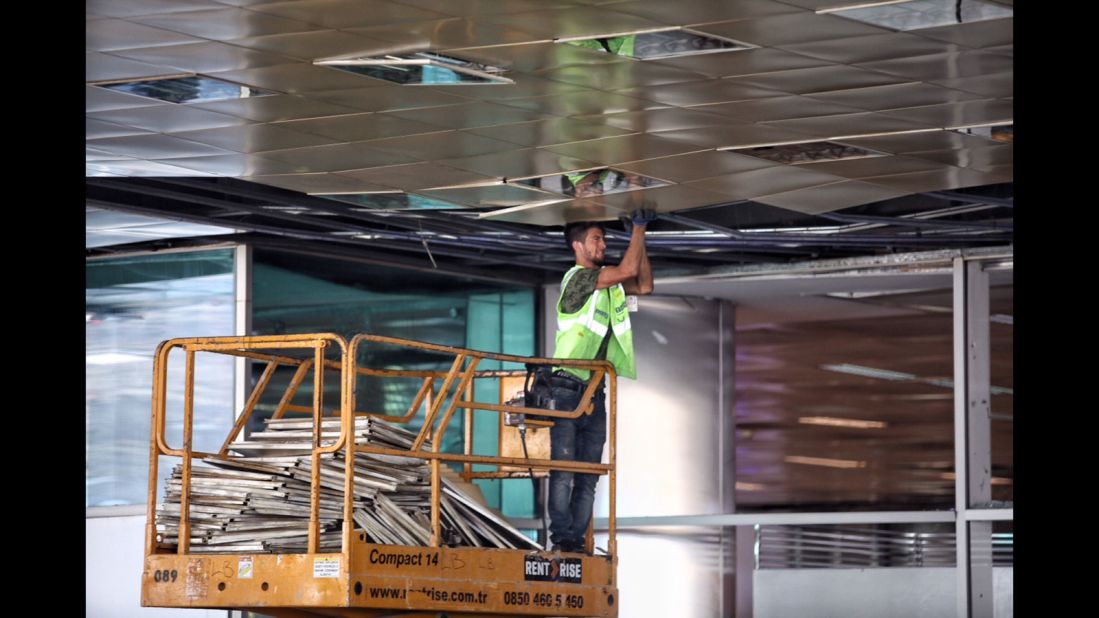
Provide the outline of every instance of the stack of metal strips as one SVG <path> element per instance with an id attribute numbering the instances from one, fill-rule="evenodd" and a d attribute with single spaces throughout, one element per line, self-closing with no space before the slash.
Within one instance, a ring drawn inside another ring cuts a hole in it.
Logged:
<path id="1" fill-rule="evenodd" d="M 228 460 L 210 458 L 195 462 L 192 472 L 190 496 L 191 553 L 304 553 L 307 549 L 310 502 L 312 419 L 267 419 L 264 431 L 251 433 L 249 440 L 232 444 Z M 431 534 L 430 507 L 430 466 L 426 461 L 409 457 L 357 453 L 355 459 L 353 517 L 355 528 L 367 533 L 369 542 L 416 546 L 428 545 Z M 446 465 L 442 465 L 441 530 L 444 545 L 542 549 L 463 490 L 463 483 Z M 340 550 L 344 491 L 345 457 L 342 452 L 320 456 L 320 551 Z M 182 475 L 182 464 L 178 464 L 167 479 L 165 502 L 157 507 L 157 542 L 168 547 L 178 545 Z M 355 444 L 410 449 L 416 436 L 412 432 L 370 417 L 356 417 L 354 428 Z M 332 445 L 339 436 L 340 419 L 322 420 L 321 445 Z"/>

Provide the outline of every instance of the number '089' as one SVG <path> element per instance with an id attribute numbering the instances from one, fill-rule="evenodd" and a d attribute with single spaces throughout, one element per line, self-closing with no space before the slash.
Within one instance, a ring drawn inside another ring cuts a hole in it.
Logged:
<path id="1" fill-rule="evenodd" d="M 162 583 L 175 582 L 178 576 L 178 571 L 174 569 L 170 570 L 165 569 L 163 570 L 155 570 L 153 578 L 155 582 Z"/>

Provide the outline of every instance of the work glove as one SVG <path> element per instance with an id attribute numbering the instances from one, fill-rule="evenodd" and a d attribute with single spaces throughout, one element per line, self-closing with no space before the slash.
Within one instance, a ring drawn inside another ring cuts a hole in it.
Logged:
<path id="1" fill-rule="evenodd" d="M 654 209 L 637 209 L 631 213 L 630 218 L 633 225 L 646 225 L 657 219 L 658 215 Z"/>

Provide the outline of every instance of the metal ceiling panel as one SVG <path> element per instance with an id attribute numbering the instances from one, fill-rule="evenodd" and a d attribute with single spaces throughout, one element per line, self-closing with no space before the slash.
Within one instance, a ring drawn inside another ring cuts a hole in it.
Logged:
<path id="1" fill-rule="evenodd" d="M 809 141 L 817 139 L 814 135 L 767 125 L 740 124 L 740 125 L 727 124 L 723 126 L 660 132 L 659 136 L 670 140 L 683 142 L 700 148 L 732 148 Z"/>
<path id="2" fill-rule="evenodd" d="M 712 78 L 716 78 L 749 75 L 796 69 L 812 68 L 830 65 L 828 61 L 774 48 L 751 48 L 727 52 L 704 54 L 647 61 L 647 63 L 665 65 L 687 70 Z M 671 8 L 677 5 L 669 4 Z"/>
<path id="3" fill-rule="evenodd" d="M 839 210 L 850 207 L 898 197 L 907 193 L 902 189 L 895 189 L 853 180 L 848 180 L 826 185 L 757 197 L 754 201 L 807 214 L 815 214 Z"/>
<path id="4" fill-rule="evenodd" d="M 90 118 L 162 133 L 207 129 L 242 125 L 247 123 L 245 119 L 179 104 L 162 105 L 98 112 L 87 114 Z"/>
<path id="5" fill-rule="evenodd" d="M 725 201 L 752 199 L 764 195 L 768 195 L 834 183 L 844 179 L 833 175 L 814 171 L 804 166 L 772 166 L 687 183 L 683 185 L 722 195 Z"/>
<path id="6" fill-rule="evenodd" d="M 944 47 L 943 42 L 932 40 L 909 32 L 890 32 L 884 33 L 817 41 L 783 46 L 784 50 L 838 64 L 853 64 L 955 51 L 961 51 L 965 47 L 952 45 Z"/>
<path id="7" fill-rule="evenodd" d="M 96 86 L 85 86 L 85 108 L 87 113 L 159 105 L 166 105 L 166 103 L 139 96 L 107 89 Z"/>
<path id="8" fill-rule="evenodd" d="M 293 20 L 317 24 L 333 29 L 337 29 L 440 19 L 450 16 L 427 7 L 420 8 L 402 3 L 390 2 L 382 0 L 299 0 L 289 2 L 257 3 L 250 9 L 258 12 L 274 15 Z"/>
<path id="9" fill-rule="evenodd" d="M 134 78 L 160 76 L 179 72 L 167 67 L 140 62 L 108 54 L 94 52 L 90 52 L 85 54 L 85 79 L 89 82 L 112 80 L 122 80 Z"/>
<path id="10" fill-rule="evenodd" d="M 351 170 L 339 173 L 343 176 L 367 182 L 377 186 L 409 192 L 436 187 L 448 187 L 496 182 L 496 178 L 437 163 L 415 163 L 415 164 L 391 166 L 361 170 Z"/>
<path id="11" fill-rule="evenodd" d="M 824 138 L 837 138 L 847 136 L 922 130 L 936 127 L 930 124 L 911 121 L 872 112 L 836 115 L 816 118 L 808 118 L 766 122 L 761 125 L 800 132 Z"/>
<path id="12" fill-rule="evenodd" d="M 643 88 L 623 89 L 620 94 L 643 98 L 667 105 L 682 107 L 686 107 L 736 101 L 750 100 L 789 95 L 790 93 L 739 83 L 729 79 L 718 79 Z"/>
<path id="13" fill-rule="evenodd" d="M 961 45 L 972 48 L 982 48 L 1013 44 L 1013 18 L 999 19 L 922 29 L 913 33 L 927 38 Z"/>
<path id="14" fill-rule="evenodd" d="M 463 104 L 468 103 L 470 99 L 421 87 L 405 87 L 390 85 L 380 81 L 364 78 L 367 86 L 372 86 L 376 83 L 381 86 L 317 92 L 309 94 L 309 98 L 323 101 L 364 111 L 379 112 Z"/>
<path id="15" fill-rule="evenodd" d="M 86 0 L 86 13 L 93 15 L 101 15 L 106 17 L 127 18 L 142 15 L 148 15 L 203 10 L 225 6 L 213 0 L 151 0 L 139 2 L 134 2 L 130 0 Z"/>
<path id="16" fill-rule="evenodd" d="M 503 208 L 557 199 L 562 197 L 512 184 L 497 184 L 487 186 L 418 191 L 417 194 L 451 203 L 462 205 L 474 208 Z"/>
<path id="17" fill-rule="evenodd" d="M 388 112 L 383 115 L 447 129 L 470 129 L 500 125 L 510 125 L 538 120 L 545 116 L 541 113 L 509 107 L 489 102 L 473 102 L 464 104 L 441 107 L 412 109 Z"/>
<path id="18" fill-rule="evenodd" d="M 316 93 L 331 90 L 368 88 L 372 86 L 385 87 L 385 82 L 364 77 L 322 66 L 298 63 L 243 70 L 211 73 L 211 77 L 284 93 Z"/>
<path id="19" fill-rule="evenodd" d="M 654 132 L 722 125 L 729 122 L 719 114 L 711 113 L 708 106 L 692 109 L 668 108 L 610 114 L 595 118 L 609 126 L 632 132 Z"/>
<path id="20" fill-rule="evenodd" d="M 591 119 L 573 118 L 551 118 L 542 120 L 497 126 L 485 126 L 468 130 L 468 132 L 487 137 L 525 146 L 550 145 L 624 135 L 636 132 L 626 128 L 604 125 L 601 121 L 608 117 L 598 116 Z M 529 151 L 527 155 L 536 156 L 541 151 Z"/>
<path id="21" fill-rule="evenodd" d="M 92 164 L 97 171 L 96 175 L 111 176 L 115 175 L 147 177 L 170 176 L 176 177 L 183 176 L 205 176 L 212 175 L 190 169 L 151 160 L 128 160 L 114 162 L 106 161 Z"/>
<path id="22" fill-rule="evenodd" d="M 175 69 L 182 72 L 209 73 L 267 67 L 287 63 L 289 58 L 219 42 L 202 42 L 191 44 L 140 48 L 114 52 L 117 55 L 139 61 Z"/>
<path id="23" fill-rule="evenodd" d="M 752 101 L 745 101 L 697 107 L 691 109 L 724 117 L 727 122 L 746 123 L 820 117 L 841 114 L 857 113 L 863 110 L 849 106 L 803 96 L 785 96 Z"/>
<path id="24" fill-rule="evenodd" d="M 605 114 L 666 107 L 666 105 L 648 100 L 621 94 L 590 90 L 556 96 L 533 97 L 529 98 L 501 101 L 505 105 L 542 112 L 558 116 L 569 116 Z"/>
<path id="25" fill-rule="evenodd" d="M 468 133 L 451 131 L 404 137 L 383 139 L 370 141 L 368 145 L 372 148 L 422 161 L 427 161 L 471 156 L 516 149 L 513 144 Z M 356 167 L 371 167 L 371 165 L 362 165 Z"/>
<path id="26" fill-rule="evenodd" d="M 447 51 L 468 60 L 489 65 L 499 66 L 518 73 L 527 73 L 578 64 L 609 64 L 633 62 L 633 60 L 588 48 L 556 43 L 549 40 L 535 43 L 486 47 L 460 48 Z"/>
<path id="27" fill-rule="evenodd" d="M 296 166 L 294 170 L 299 173 L 324 172 L 334 172 L 373 167 L 415 162 L 416 158 L 390 150 L 372 149 L 363 145 L 365 143 L 350 143 L 301 148 L 265 153 L 262 157 Z M 276 174 L 289 172 L 258 172 L 255 174 Z"/>
<path id="28" fill-rule="evenodd" d="M 935 191 L 993 184 L 1000 182 L 1010 182 L 1010 177 L 1000 173 L 979 171 L 973 169 L 957 167 L 949 167 L 941 170 L 897 175 L 880 176 L 864 179 L 864 182 L 904 191 L 906 193 L 917 193 Z"/>
<path id="29" fill-rule="evenodd" d="M 887 85 L 912 81 L 904 78 L 858 68 L 839 65 L 773 72 L 756 75 L 728 78 L 730 81 L 796 94 L 803 94 Z"/>
<path id="30" fill-rule="evenodd" d="M 725 151 L 706 151 L 622 164 L 617 169 L 676 183 L 680 183 L 782 165 L 756 157 Z"/>
<path id="31" fill-rule="evenodd" d="M 925 124 L 929 124 L 943 128 L 994 123 L 1011 124 L 1013 117 L 1013 103 L 1000 99 L 986 99 L 952 104 L 925 106 L 885 111 L 880 114 Z"/>
<path id="32" fill-rule="evenodd" d="M 224 41 L 259 36 L 323 30 L 323 26 L 243 9 L 223 7 L 217 9 L 149 15 L 142 17 L 132 17 L 131 21 L 154 27 L 191 35 L 202 39 Z"/>
<path id="33" fill-rule="evenodd" d="M 257 175 L 289 174 L 299 172 L 299 167 L 291 163 L 276 161 L 255 155 L 227 154 L 226 155 L 186 157 L 175 159 L 163 160 L 159 162 L 173 164 L 203 174 L 234 177 L 243 177 Z"/>
<path id="34" fill-rule="evenodd" d="M 870 111 L 876 111 L 956 102 L 984 98 L 976 94 L 924 83 L 906 83 L 894 85 L 889 85 L 810 94 L 811 99 L 849 106 Z"/>
<path id="35" fill-rule="evenodd" d="M 366 193 L 383 191 L 387 188 L 338 174 L 321 173 L 319 174 L 258 175 L 247 177 L 249 181 L 308 194 L 337 192 L 348 193 Z"/>
<path id="36" fill-rule="evenodd" d="M 236 116 L 257 122 L 273 122 L 359 113 L 359 109 L 325 102 L 296 95 L 273 95 L 275 96 L 254 97 L 188 104 L 194 107 Z"/>
<path id="37" fill-rule="evenodd" d="M 907 81 L 921 81 L 938 79 L 946 77 L 955 78 L 977 76 L 1011 71 L 1013 67 L 1013 58 L 997 54 L 980 51 L 967 51 L 958 53 L 942 53 L 857 64 L 859 68 L 905 77 Z"/>
<path id="38" fill-rule="evenodd" d="M 85 45 L 88 51 L 108 52 L 115 50 L 146 47 L 174 45 L 189 43 L 202 42 L 202 40 L 188 35 L 116 19 L 101 19 L 86 23 Z"/>
<path id="39" fill-rule="evenodd" d="M 742 41 L 763 47 L 789 46 L 794 44 L 864 35 L 881 34 L 889 30 L 829 15 L 817 15 L 805 12 L 791 14 L 771 16 L 761 18 L 710 24 L 704 28 L 707 33 Z"/>
<path id="40" fill-rule="evenodd" d="M 543 150 L 609 165 L 629 161 L 655 158 L 684 153 L 702 149 L 692 145 L 643 133 L 598 139 L 546 147 Z"/>
<path id="41" fill-rule="evenodd" d="M 671 26 L 677 26 L 754 18 L 802 12 L 799 9 L 784 3 L 767 0 L 740 0 L 736 2 L 715 2 L 711 0 L 680 0 L 674 3 L 637 1 L 619 2 L 611 5 L 615 11 L 637 15 Z M 705 26 L 696 26 L 691 29 L 705 31 Z"/>
<path id="42" fill-rule="evenodd" d="M 952 88 L 969 92 L 989 98 L 1004 98 L 1013 96 L 1013 72 L 1005 72 L 998 74 L 974 77 L 951 79 L 941 79 L 931 80 L 932 83 L 948 88 Z"/>
<path id="43" fill-rule="evenodd" d="M 903 154 L 930 151 L 948 150 L 989 146 L 997 143 L 985 137 L 963 134 L 952 131 L 935 131 L 917 133 L 849 139 L 845 139 L 844 143 L 874 150 L 897 154 Z"/>
<path id="44" fill-rule="evenodd" d="M 233 44 L 294 58 L 310 62 L 320 59 L 350 56 L 370 56 L 379 55 L 392 48 L 392 44 L 374 39 L 333 30 L 319 30 L 309 32 L 280 34 L 234 39 Z"/>
<path id="45" fill-rule="evenodd" d="M 151 132 L 146 130 L 136 128 L 98 120 L 88 117 L 86 120 L 86 126 L 85 139 L 91 140 L 103 138 L 145 134 Z"/>
<path id="46" fill-rule="evenodd" d="M 944 166 L 940 163 L 915 156 L 911 157 L 893 156 L 877 156 L 857 159 L 833 161 L 826 161 L 808 164 L 812 170 L 852 179 L 917 172 L 940 170 Z"/>
<path id="47" fill-rule="evenodd" d="M 315 146 L 336 143 L 342 140 L 292 129 L 282 125 L 262 124 L 249 125 L 175 133 L 176 137 L 214 146 L 238 153 L 250 153 Z"/>
<path id="48" fill-rule="evenodd" d="M 628 33 L 662 28 L 665 24 L 636 15 L 614 11 L 613 5 L 606 5 L 597 7 L 581 6 L 481 17 L 485 22 L 533 34 L 532 40 L 545 40 L 575 37 L 592 37 L 600 35 Z"/>
<path id="49" fill-rule="evenodd" d="M 999 144 L 981 147 L 929 152 L 914 153 L 910 156 L 955 166 L 971 168 L 983 171 L 993 171 L 1000 167 L 1013 165 L 1013 144 Z"/>
<path id="50" fill-rule="evenodd" d="M 553 95 L 559 96 L 585 92 L 589 89 L 583 86 L 545 79 L 528 74 L 508 73 L 507 77 L 516 81 L 510 84 L 488 84 L 481 86 L 458 85 L 452 86 L 441 85 L 431 87 L 432 90 L 476 100 L 502 102 L 510 100 Z"/>
<path id="51" fill-rule="evenodd" d="M 502 179 L 521 178 L 535 176 L 543 176 L 599 167 L 598 163 L 538 149 L 523 149 L 463 158 L 447 159 L 441 162 L 447 165 Z"/>
<path id="52" fill-rule="evenodd" d="M 563 200 L 555 203 L 509 209 L 501 209 L 481 215 L 483 218 L 536 225 L 548 226 L 577 221 L 612 221 L 626 213 L 619 209 L 607 206 L 593 200 Z"/>
<path id="53" fill-rule="evenodd" d="M 666 186 L 601 195 L 597 200 L 605 206 L 617 209 L 625 213 L 642 208 L 655 210 L 664 213 L 711 205 L 723 201 L 723 195 L 687 185 L 671 185 Z"/>
<path id="54" fill-rule="evenodd" d="M 443 127 L 377 113 L 358 113 L 305 120 L 284 122 L 276 125 L 298 132 L 322 136 L 327 139 L 312 145 L 335 142 L 351 142 L 403 136 L 442 131 Z"/>
<path id="55" fill-rule="evenodd" d="M 604 90 L 617 90 L 638 87 L 648 87 L 707 79 L 704 75 L 689 70 L 642 61 L 600 64 L 571 65 L 539 72 L 538 75 L 551 80 Z"/>
<path id="56" fill-rule="evenodd" d="M 439 11 L 449 15 L 466 17 L 470 16 L 491 15 L 524 12 L 561 6 L 570 6 L 578 4 L 578 0 L 455 0 L 441 3 L 436 0 L 401 0 L 402 4 Z"/>
<path id="57" fill-rule="evenodd" d="M 486 21 L 481 19 L 474 20 L 459 18 L 452 18 L 403 24 L 374 26 L 361 28 L 347 28 L 346 32 L 384 41 L 391 41 L 400 45 L 400 51 L 420 51 L 521 43 L 547 39 L 520 29 Z"/>
<path id="58" fill-rule="evenodd" d="M 86 161 L 88 162 L 111 161 L 130 160 L 133 158 L 122 155 L 120 155 L 95 148 L 86 146 Z"/>

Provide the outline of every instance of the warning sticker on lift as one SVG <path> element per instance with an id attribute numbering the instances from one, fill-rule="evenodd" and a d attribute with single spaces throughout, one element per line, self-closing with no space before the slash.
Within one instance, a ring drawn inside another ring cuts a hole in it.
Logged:
<path id="1" fill-rule="evenodd" d="M 549 559 L 538 556 L 526 555 L 524 561 L 524 579 L 528 581 L 547 581 L 573 583 L 580 584 L 582 579 L 582 560 L 575 558 L 559 558 Z"/>
<path id="2" fill-rule="evenodd" d="M 237 577 L 241 579 L 251 579 L 253 576 L 253 557 L 240 557 L 238 560 L 238 572 Z"/>
<path id="3" fill-rule="evenodd" d="M 313 569 L 313 578 L 339 578 L 339 571 L 340 559 L 335 557 L 314 558 Z"/>

